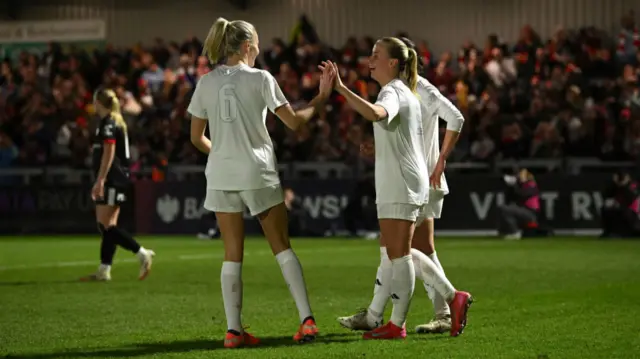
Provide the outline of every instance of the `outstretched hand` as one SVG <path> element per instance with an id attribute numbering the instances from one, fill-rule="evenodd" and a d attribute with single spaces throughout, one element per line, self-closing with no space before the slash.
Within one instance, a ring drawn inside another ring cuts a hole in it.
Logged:
<path id="1" fill-rule="evenodd" d="M 322 71 L 322 74 L 320 79 L 319 90 L 321 96 L 325 97 L 329 97 L 333 89 L 336 75 L 334 71 L 327 71 L 320 67 Z"/>
<path id="2" fill-rule="evenodd" d="M 333 86 L 336 90 L 342 88 L 343 84 L 340 77 L 338 68 L 336 64 L 334 62 L 330 61 L 324 61 L 317 67 L 323 72 L 323 76 L 326 74 L 332 74 L 334 80 L 333 82 Z"/>

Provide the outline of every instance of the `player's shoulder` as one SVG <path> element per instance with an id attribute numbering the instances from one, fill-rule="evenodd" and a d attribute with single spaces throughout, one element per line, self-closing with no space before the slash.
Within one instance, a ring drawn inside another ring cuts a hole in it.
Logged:
<path id="1" fill-rule="evenodd" d="M 215 70 L 207 73 L 202 76 L 198 79 L 197 86 L 206 86 L 211 83 L 215 82 L 215 77 L 217 76 L 217 72 Z"/>
<path id="2" fill-rule="evenodd" d="M 101 127 L 107 127 L 116 126 L 116 121 L 112 114 L 101 119 L 100 123 Z"/>
<path id="3" fill-rule="evenodd" d="M 248 68 L 249 73 L 250 73 L 254 76 L 263 80 L 268 80 L 275 79 L 272 74 L 268 71 L 263 69 L 252 68 Z"/>
<path id="4" fill-rule="evenodd" d="M 247 66 L 243 66 L 237 70 L 241 75 L 244 82 L 249 82 L 247 83 L 258 87 L 263 86 L 264 83 L 270 81 L 275 81 L 275 79 L 271 73 L 266 70 L 251 67 Z"/>
<path id="5" fill-rule="evenodd" d="M 399 95 L 403 93 L 405 89 L 409 90 L 409 88 L 405 85 L 403 81 L 399 79 L 395 79 L 390 82 L 382 87 L 380 91 L 380 94 L 394 94 Z"/>
<path id="6" fill-rule="evenodd" d="M 422 91 L 426 93 L 432 93 L 438 89 L 425 78 L 419 75 L 417 83 L 417 87 L 418 91 Z"/>

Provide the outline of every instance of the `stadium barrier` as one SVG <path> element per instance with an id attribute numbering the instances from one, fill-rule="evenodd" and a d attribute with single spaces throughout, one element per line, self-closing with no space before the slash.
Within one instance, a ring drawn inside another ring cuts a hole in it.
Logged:
<path id="1" fill-rule="evenodd" d="M 29 184 L 9 187 L 0 187 L 0 234 L 37 233 L 95 233 L 94 213 L 88 185 Z M 207 213 L 202 206 L 204 198 L 204 179 L 178 182 L 163 182 L 137 181 L 121 217 L 125 225 L 140 234 L 193 234 L 201 228 L 203 217 Z M 603 203 L 602 192 L 611 176 L 603 174 L 575 175 L 547 174 L 537 176 L 540 192 L 544 224 L 560 232 L 577 234 L 594 233 L 599 227 L 599 210 Z M 436 228 L 442 232 L 486 234 L 495 233 L 498 206 L 505 201 L 504 194 L 505 185 L 499 175 L 481 174 L 454 174 L 447 176 L 452 192 L 446 197 L 442 219 L 436 221 Z M 294 190 L 306 214 L 308 227 L 316 234 L 339 233 L 345 228 L 343 217 L 344 209 L 351 200 L 360 200 L 365 208 L 375 208 L 374 199 L 362 193 L 362 183 L 347 179 L 302 179 L 287 181 L 286 185 Z M 257 222 L 246 214 L 248 234 L 260 232 Z"/>

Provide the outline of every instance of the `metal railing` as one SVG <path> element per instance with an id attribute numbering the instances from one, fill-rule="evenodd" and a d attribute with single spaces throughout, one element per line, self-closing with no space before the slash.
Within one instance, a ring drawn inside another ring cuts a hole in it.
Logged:
<path id="1" fill-rule="evenodd" d="M 463 172 L 488 173 L 500 173 L 515 166 L 526 168 L 536 172 L 564 171 L 574 175 L 596 170 L 601 171 L 609 171 L 623 169 L 632 172 L 638 169 L 638 163 L 632 162 L 607 162 L 594 158 L 566 158 L 562 159 L 529 159 L 516 161 L 510 160 L 495 161 L 491 163 L 473 162 L 458 162 L 446 164 L 448 173 Z M 43 167 L 23 168 L 0 168 L 0 186 L 10 184 L 28 184 L 35 181 L 39 182 L 64 184 L 84 183 L 93 181 L 93 173 L 88 169 L 78 169 L 62 167 Z M 336 178 L 341 179 L 358 177 L 370 171 L 362 162 L 352 166 L 339 162 L 293 162 L 279 165 L 279 174 L 284 181 L 310 177 L 319 178 Z M 167 179 L 180 181 L 195 176 L 201 175 L 204 171 L 204 166 L 188 165 L 170 165 L 167 170 Z M 151 174 L 151 168 L 145 168 L 133 173 L 135 178 L 143 178 Z"/>

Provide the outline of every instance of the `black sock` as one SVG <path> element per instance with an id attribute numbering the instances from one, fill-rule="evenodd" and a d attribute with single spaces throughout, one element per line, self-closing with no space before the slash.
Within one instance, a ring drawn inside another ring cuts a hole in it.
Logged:
<path id="1" fill-rule="evenodd" d="M 141 247 L 133 237 L 124 231 L 119 228 L 115 226 L 114 227 L 110 227 L 105 231 L 105 235 L 109 237 L 113 242 L 122 247 L 130 251 L 135 254 L 139 251 Z"/>
<path id="2" fill-rule="evenodd" d="M 111 237 L 107 235 L 105 229 L 101 228 L 102 239 L 101 243 L 100 252 L 101 264 L 106 265 L 112 265 L 113 260 L 117 247 L 116 242 L 113 241 Z"/>

